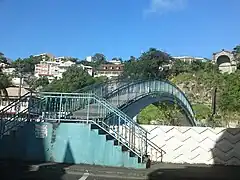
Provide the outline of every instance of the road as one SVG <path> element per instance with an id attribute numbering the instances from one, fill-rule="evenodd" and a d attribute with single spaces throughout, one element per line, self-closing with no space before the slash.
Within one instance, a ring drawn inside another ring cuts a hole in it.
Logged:
<path id="1" fill-rule="evenodd" d="M 6 175 L 1 174 L 0 179 L 3 180 L 124 180 L 122 179 L 129 180 L 144 180 L 147 178 L 145 177 L 128 177 L 123 175 L 119 175 L 115 174 L 115 175 L 102 174 L 98 174 L 85 172 L 86 173 L 78 172 L 70 172 L 63 174 L 57 172 L 43 173 L 38 172 L 34 173 L 29 173 L 19 174 L 15 172 L 10 173 L 12 174 L 4 174 Z"/>
<path id="2" fill-rule="evenodd" d="M 105 167 L 101 166 L 81 165 L 77 165 L 57 164 L 53 163 L 33 164 L 27 164 L 16 162 L 18 163 L 12 163 L 0 162 L 0 179 L 3 180 L 118 180 L 122 179 L 131 180 L 146 180 L 146 174 L 145 170 L 138 170 L 123 168 Z"/>
<path id="3" fill-rule="evenodd" d="M 81 165 L 53 164 L 36 164 L 38 165 L 21 164 L 17 163 L 13 164 L 0 163 L 0 179 L 3 180 L 121 180 L 177 180 L 229 180 L 227 179 L 235 180 L 239 180 L 240 174 L 240 166 L 213 166 L 199 165 L 167 164 L 159 164 L 153 165 L 150 169 L 146 170 L 147 169 L 140 170 L 123 168 L 105 167 L 101 166 Z"/>
<path id="4" fill-rule="evenodd" d="M 100 175 L 101 174 L 83 173 L 69 173 L 58 176 L 60 175 L 56 173 L 44 173 L 40 174 L 37 174 L 33 175 L 27 174 L 19 178 L 18 176 L 17 179 L 14 178 L 14 180 L 123 180 L 143 180 L 147 178 L 143 178 L 125 177 L 120 176 L 114 175 L 116 176 L 110 176 L 102 174 Z M 10 180 L 9 176 L 5 178 L 3 178 L 3 179 Z M 1 178 L 2 180 L 2 176 Z M 11 179 L 12 180 L 13 178 Z"/>

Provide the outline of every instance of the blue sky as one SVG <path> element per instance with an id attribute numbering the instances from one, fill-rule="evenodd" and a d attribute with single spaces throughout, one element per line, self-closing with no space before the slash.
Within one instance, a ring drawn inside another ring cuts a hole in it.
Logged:
<path id="1" fill-rule="evenodd" d="M 139 56 L 141 52 L 153 47 L 163 50 L 174 56 L 187 55 L 207 57 L 211 57 L 213 52 L 221 50 L 223 48 L 231 50 L 234 46 L 240 43 L 240 31 L 239 14 L 240 0 L 129 0 L 0 0 L 0 51 L 10 58 L 15 59 L 19 57 L 26 57 L 32 54 L 47 52 L 51 53 L 57 56 L 71 56 L 80 58 L 84 58 L 97 52 L 105 54 L 109 59 L 113 57 L 122 57 L 126 60 L 130 55 Z"/>

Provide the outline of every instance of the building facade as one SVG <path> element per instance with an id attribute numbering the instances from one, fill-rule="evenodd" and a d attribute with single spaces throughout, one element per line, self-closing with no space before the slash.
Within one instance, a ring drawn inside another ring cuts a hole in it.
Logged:
<path id="1" fill-rule="evenodd" d="M 13 102 L 16 101 L 19 97 L 20 90 L 19 87 L 9 87 L 6 89 L 8 93 L 8 98 L 3 98 L 5 97 L 0 98 L 0 110 L 6 107 Z M 13 106 L 13 107 L 7 110 L 7 113 L 12 114 L 17 114 L 15 113 L 20 112 L 24 110 L 28 107 L 28 102 L 26 98 L 26 101 L 21 102 L 19 106 L 19 103 L 17 106 Z M 25 88 L 21 88 L 21 96 L 23 96 L 30 92 L 29 90 Z"/>
<path id="2" fill-rule="evenodd" d="M 47 77 L 49 81 L 50 82 L 51 82 L 55 79 L 61 79 L 64 72 L 66 72 L 68 68 L 74 65 L 76 65 L 76 63 L 69 60 L 71 58 L 69 57 L 55 57 L 46 53 L 42 53 L 44 54 L 36 55 L 34 56 L 41 57 L 42 60 L 41 60 L 39 64 L 35 65 L 35 77 L 39 78 L 42 77 Z M 81 64 L 79 66 L 81 67 L 89 73 L 89 75 L 93 76 L 93 68 L 90 66 L 85 66 Z"/>
<path id="3" fill-rule="evenodd" d="M 231 73 L 236 71 L 237 69 L 237 63 L 234 56 L 233 52 L 229 51 L 223 49 L 223 50 L 219 52 L 213 53 L 213 58 L 212 62 L 218 66 L 219 70 L 223 73 Z"/>
<path id="4" fill-rule="evenodd" d="M 105 64 L 101 65 L 99 69 L 96 70 L 94 77 L 99 77 L 104 76 L 110 79 L 114 77 L 116 77 L 120 76 L 123 72 L 124 65 L 122 64 Z"/>
<path id="5" fill-rule="evenodd" d="M 61 79 L 62 77 L 62 75 L 67 69 L 76 63 L 69 61 L 63 62 L 65 61 L 56 60 L 54 61 L 41 61 L 39 64 L 35 65 L 35 77 L 39 78 L 40 77 L 47 77 L 50 82 L 54 80 L 55 79 Z"/>
<path id="6" fill-rule="evenodd" d="M 186 62 L 190 63 L 194 61 L 198 61 L 205 62 L 207 61 L 206 58 L 199 57 L 185 56 L 177 56 L 172 58 L 177 59 L 178 59 L 184 62 Z"/>

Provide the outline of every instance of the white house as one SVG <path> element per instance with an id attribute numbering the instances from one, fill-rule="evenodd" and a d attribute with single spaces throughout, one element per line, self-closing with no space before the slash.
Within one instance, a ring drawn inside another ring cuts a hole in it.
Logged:
<path id="1" fill-rule="evenodd" d="M 81 67 L 84 69 L 82 70 L 86 70 L 90 76 L 93 76 L 93 67 L 91 66 L 87 66 L 80 64 L 80 68 Z"/>
<path id="2" fill-rule="evenodd" d="M 19 87 L 8 87 L 7 90 L 8 94 L 8 98 L 1 97 L 0 100 L 0 110 L 6 107 L 11 103 L 15 101 L 19 98 L 19 94 L 20 90 Z M 14 106 L 6 111 L 10 114 L 14 114 L 19 111 L 20 111 L 20 112 L 24 110 L 28 107 L 28 103 L 27 100 L 22 102 L 21 102 L 19 106 L 19 104 L 16 106 Z M 25 95 L 30 92 L 30 91 L 24 88 L 21 88 L 21 96 Z"/>
<path id="3" fill-rule="evenodd" d="M 55 58 L 55 60 L 53 61 L 41 61 L 39 64 L 35 65 L 35 77 L 39 78 L 40 77 L 47 77 L 50 82 L 56 78 L 58 79 L 62 78 L 62 74 L 71 66 L 76 64 L 75 62 L 69 61 L 63 61 Z"/>

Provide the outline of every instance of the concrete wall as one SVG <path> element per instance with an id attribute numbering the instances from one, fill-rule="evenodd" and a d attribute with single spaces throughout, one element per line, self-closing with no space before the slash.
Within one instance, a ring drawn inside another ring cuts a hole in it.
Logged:
<path id="1" fill-rule="evenodd" d="M 91 125 L 78 123 L 62 123 L 58 124 L 44 123 L 28 122 L 14 132 L 12 131 L 9 135 L 5 135 L 0 141 L 0 159 L 15 159 L 22 160 L 41 161 L 45 162 L 48 161 L 62 163 L 69 163 L 80 164 L 80 163 L 101 165 L 110 166 L 141 168 L 145 167 L 145 165 L 138 162 L 138 157 L 130 157 L 130 153 L 127 151 L 122 151 L 122 147 L 114 144 L 114 140 L 107 140 L 105 134 L 99 134 L 99 129 L 91 129 Z"/>
<path id="2" fill-rule="evenodd" d="M 198 127 L 185 127 L 163 126 L 147 125 L 143 125 L 144 128 L 150 132 L 149 138 L 166 152 L 162 159 L 163 162 L 179 163 L 202 164 L 213 164 L 236 165 L 240 165 L 240 128 L 220 128 Z M 161 155 L 149 147 L 147 151 L 151 154 L 152 160 L 157 161 L 162 160 L 158 157 Z"/>

